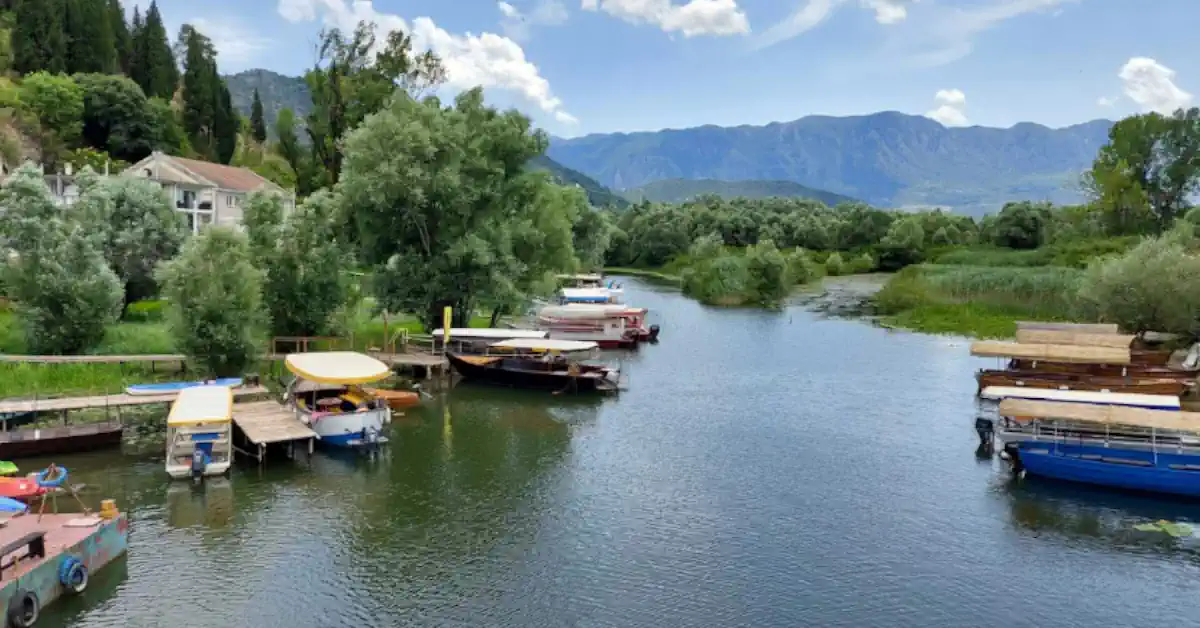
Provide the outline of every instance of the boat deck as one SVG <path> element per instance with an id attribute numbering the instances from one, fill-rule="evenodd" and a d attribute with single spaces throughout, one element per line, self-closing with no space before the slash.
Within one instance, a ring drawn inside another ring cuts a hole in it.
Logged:
<path id="1" fill-rule="evenodd" d="M 132 395 L 126 394 L 23 400 L 12 400 L 0 401 L 0 414 L 13 413 L 65 411 L 92 409 L 114 408 L 134 406 L 173 403 L 178 393 L 173 392 L 159 395 Z M 241 388 L 234 391 L 235 399 L 267 394 L 267 389 L 259 386 Z"/>
<path id="2" fill-rule="evenodd" d="M 261 401 L 234 405 L 233 420 L 249 443 L 257 448 L 257 452 L 242 452 L 257 458 L 261 461 L 265 458 L 267 445 L 286 443 L 290 444 L 300 441 L 307 441 L 309 452 L 312 453 L 314 441 L 319 438 L 312 429 L 297 419 L 294 412 L 274 401 Z"/>

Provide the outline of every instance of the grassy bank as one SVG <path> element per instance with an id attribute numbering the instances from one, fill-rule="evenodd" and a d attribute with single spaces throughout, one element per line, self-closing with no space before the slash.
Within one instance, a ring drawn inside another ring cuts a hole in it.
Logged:
<path id="1" fill-rule="evenodd" d="M 1006 338 L 1015 335 L 1015 323 L 1019 320 L 1076 321 L 1082 319 L 1077 300 L 1084 265 L 1077 256 L 1045 251 L 1010 251 L 989 249 L 956 251 L 937 258 L 938 263 L 914 265 L 897 273 L 875 297 L 875 305 L 884 325 L 931 333 L 963 335 L 986 338 Z M 1116 246 L 1088 248 L 1110 252 Z M 1047 263 L 1059 259 L 1061 264 Z"/>
<path id="2" fill-rule="evenodd" d="M 675 285 L 680 285 L 682 281 L 681 277 L 676 274 L 671 274 L 662 270 L 647 269 L 623 267 L 604 267 L 605 274 L 616 275 L 632 276 L 660 283 Z"/>

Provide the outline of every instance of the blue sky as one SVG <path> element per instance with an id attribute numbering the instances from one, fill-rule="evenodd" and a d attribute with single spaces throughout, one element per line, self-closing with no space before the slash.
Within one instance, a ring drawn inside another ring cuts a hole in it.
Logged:
<path id="1" fill-rule="evenodd" d="M 404 28 L 447 61 L 451 91 L 482 83 L 492 103 L 523 109 L 542 127 L 558 135 L 679 128 L 709 124 L 728 126 L 791 120 L 811 114 L 847 115 L 889 110 L 928 115 L 950 125 L 1010 126 L 1022 120 L 1057 126 L 1189 104 L 1200 85 L 1200 44 L 1193 31 L 1200 18 L 1200 1 L 1191 0 L 847 0 L 415 0 L 159 0 L 171 33 L 184 21 L 195 23 L 215 41 L 224 73 L 259 67 L 297 76 L 312 64 L 317 33 L 325 25 L 352 25 L 362 18 L 372 18 L 382 29 Z M 125 0 L 145 7 L 150 0 Z"/>

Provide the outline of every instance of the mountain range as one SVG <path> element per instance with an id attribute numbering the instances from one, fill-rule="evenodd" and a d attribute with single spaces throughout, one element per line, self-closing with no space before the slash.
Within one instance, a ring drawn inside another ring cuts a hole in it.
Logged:
<path id="1" fill-rule="evenodd" d="M 1083 197 L 1078 181 L 1107 140 L 1112 121 L 1098 120 L 1058 129 L 1025 122 L 1009 128 L 946 127 L 928 118 L 893 111 L 860 116 L 808 116 L 789 122 L 731 127 L 708 126 L 647 132 L 594 134 L 576 138 L 552 138 L 547 155 L 530 165 L 549 171 L 560 182 L 581 186 L 596 206 L 625 206 L 627 199 L 678 202 L 702 194 L 757 197 L 790 196 L 813 198 L 830 203 L 856 198 L 881 207 L 910 208 L 940 206 L 975 215 L 998 210 L 1003 203 L 1014 200 L 1047 200 L 1058 203 L 1079 202 Z M 301 122 L 312 106 L 304 79 L 264 70 L 251 70 L 226 77 L 236 109 L 248 116 L 255 88 L 259 89 L 269 129 L 283 107 L 293 108 Z"/>
<path id="2" fill-rule="evenodd" d="M 1032 123 L 1021 123 L 1006 129 L 980 127 L 948 128 L 928 118 L 893 112 L 882 113 L 846 117 L 810 116 L 790 122 L 756 126 L 722 127 L 712 126 L 652 132 L 596 134 L 570 139 L 554 138 L 547 155 L 561 164 L 590 175 L 602 184 L 623 191 L 664 179 L 784 180 L 889 207 L 942 206 L 973 214 L 996 210 L 1009 200 L 1048 200 L 1062 203 L 1080 201 L 1079 178 L 1105 143 L 1112 121 L 1097 120 L 1056 130 Z"/>

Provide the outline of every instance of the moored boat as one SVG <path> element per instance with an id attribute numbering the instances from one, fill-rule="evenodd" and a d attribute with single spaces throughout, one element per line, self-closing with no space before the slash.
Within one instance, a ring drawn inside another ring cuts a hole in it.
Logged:
<path id="1" fill-rule="evenodd" d="M 35 428 L 23 428 L 0 433 L 0 456 L 7 458 L 16 458 L 76 453 L 120 446 L 124 429 L 121 421 L 106 421 L 97 423 Z"/>
<path id="2" fill-rule="evenodd" d="M 635 308 L 617 304 L 571 304 L 543 308 L 538 314 L 537 325 L 540 329 L 547 331 L 551 339 L 587 341 L 596 342 L 601 348 L 636 348 L 639 342 L 656 341 L 660 331 L 657 325 L 645 326 L 645 318 L 648 311 L 644 308 Z"/>
<path id="3" fill-rule="evenodd" d="M 1010 463 L 1014 472 L 1116 488 L 1200 498 L 1200 413 L 1145 409 L 1121 406 L 1012 399 L 1005 399 L 1000 404 L 996 437 L 1003 445 L 1002 457 Z"/>
<path id="4" fill-rule="evenodd" d="M 1092 376 L 1067 373 L 1052 373 L 1040 371 L 1015 370 L 981 370 L 976 375 L 980 390 L 990 386 L 1003 386 L 1074 390 L 1170 395 L 1180 396 L 1192 387 L 1187 380 L 1176 378 L 1148 377 Z"/>
<path id="5" fill-rule="evenodd" d="M 233 397 L 230 387 L 214 385 L 191 387 L 180 390 L 167 419 L 166 472 L 174 479 L 223 475 L 229 471 L 232 460 L 232 415 Z"/>
<path id="6" fill-rule="evenodd" d="M 243 380 L 239 378 L 221 378 L 216 380 L 184 382 L 170 382 L 132 385 L 126 388 L 126 393 L 132 395 L 161 395 L 179 392 L 191 388 L 205 386 L 223 386 L 231 388 L 236 388 L 242 386 Z"/>
<path id="7" fill-rule="evenodd" d="M 490 344 L 500 340 L 515 338 L 543 339 L 548 337 L 548 332 L 543 330 L 527 330 L 491 328 L 450 328 L 448 337 L 449 347 L 459 352 L 481 353 L 486 351 Z M 432 332 L 434 350 L 440 350 L 447 341 L 446 329 L 438 328 Z"/>
<path id="8" fill-rule="evenodd" d="M 1097 405 L 1105 405 L 1164 410 L 1179 410 L 1181 406 L 1179 398 L 1174 396 L 1088 391 L 1056 390 L 1017 387 L 987 387 L 979 394 L 982 400 L 1001 402 L 1007 399 L 1017 399 L 1066 403 L 1079 403 Z"/>
<path id="9" fill-rule="evenodd" d="M 471 355 L 449 352 L 446 355 L 452 367 L 466 379 L 503 386 L 547 390 L 558 392 L 615 392 L 618 386 L 619 371 L 608 367 L 574 361 L 568 357 L 593 353 L 599 346 L 593 342 L 547 339 L 511 339 L 492 344 L 488 355 Z"/>
<path id="10" fill-rule="evenodd" d="M 285 366 L 296 377 L 289 383 L 286 395 L 288 402 L 301 422 L 311 427 L 323 445 L 337 447 L 369 447 L 388 442 L 382 431 L 391 421 L 391 410 L 387 402 L 369 393 L 360 385 L 378 382 L 391 376 L 390 367 L 374 358 L 355 352 L 313 352 L 287 355 Z"/>

